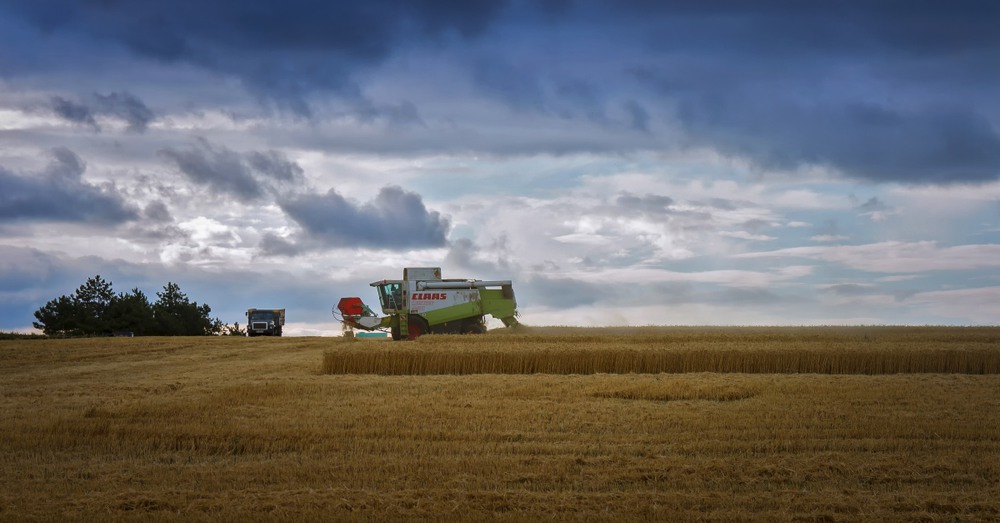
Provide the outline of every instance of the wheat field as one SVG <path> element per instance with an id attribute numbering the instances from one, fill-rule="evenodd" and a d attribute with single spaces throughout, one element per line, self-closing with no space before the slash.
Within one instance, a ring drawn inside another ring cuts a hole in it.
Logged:
<path id="1" fill-rule="evenodd" d="M 992 328 L 793 328 L 673 328 L 602 329 L 528 328 L 499 332 L 486 340 L 457 336 L 424 336 L 406 344 L 387 346 L 382 350 L 359 344 L 337 347 L 324 353 L 323 371 L 330 374 L 428 375 L 440 374 L 575 374 L 684 373 L 688 372 L 743 373 L 891 374 L 902 373 L 1000 374 L 1000 339 Z"/>
<path id="2" fill-rule="evenodd" d="M 526 333 L 490 333 L 484 336 L 430 336 L 410 342 L 362 341 L 337 338 L 141 338 L 0 341 L 0 520 L 35 521 L 65 520 L 142 521 L 439 520 L 930 521 L 995 521 L 1000 519 L 1000 377 L 991 363 L 1000 349 L 1000 328 L 863 328 L 765 329 L 687 328 L 615 330 L 533 329 Z M 834 346 L 859 357 L 872 351 L 888 354 L 875 370 L 767 368 L 730 372 L 631 370 L 622 362 L 618 372 L 521 372 L 330 373 L 330 354 L 425 352 L 441 358 L 517 350 L 561 362 L 566 356 L 559 347 L 608 353 L 685 348 L 691 361 L 713 361 L 711 351 L 752 358 L 795 351 L 832 351 Z M 929 370 L 914 363 L 934 360 L 934 353 L 964 364 L 949 370 Z"/>

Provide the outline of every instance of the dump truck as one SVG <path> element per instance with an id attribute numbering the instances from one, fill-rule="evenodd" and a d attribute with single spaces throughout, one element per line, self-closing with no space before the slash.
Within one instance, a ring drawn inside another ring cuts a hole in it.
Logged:
<path id="1" fill-rule="evenodd" d="M 440 267 L 410 267 L 403 269 L 403 278 L 399 280 L 379 280 L 369 284 L 376 289 L 384 316 L 379 317 L 358 297 L 343 297 L 333 311 L 334 317 L 343 322 L 345 336 L 353 335 L 354 329 L 389 331 L 393 340 L 412 339 L 428 333 L 452 333 L 477 334 L 486 332 L 485 316 L 489 315 L 500 320 L 507 328 L 518 325 L 516 303 L 511 280 L 442 279 Z"/>
<path id="2" fill-rule="evenodd" d="M 247 337 L 260 336 L 282 336 L 282 328 L 285 323 L 285 309 L 265 309 L 249 308 L 246 313 L 248 319 L 247 332 Z"/>

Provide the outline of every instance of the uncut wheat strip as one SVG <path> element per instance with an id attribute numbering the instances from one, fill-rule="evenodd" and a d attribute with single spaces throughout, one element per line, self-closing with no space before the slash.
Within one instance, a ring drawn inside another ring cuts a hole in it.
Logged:
<path id="1" fill-rule="evenodd" d="M 324 353 L 322 372 L 331 374 L 429 375 L 498 374 L 577 374 L 684 373 L 695 372 L 752 373 L 880 374 L 919 373 L 1000 374 L 1000 351 L 991 347 L 972 349 L 933 349 L 893 348 L 876 350 L 842 347 L 798 349 L 785 347 L 771 348 L 647 348 L 569 347 L 557 346 L 503 348 L 487 347 L 438 348 L 433 346 L 394 347 L 390 349 L 367 349 L 329 350 Z"/>

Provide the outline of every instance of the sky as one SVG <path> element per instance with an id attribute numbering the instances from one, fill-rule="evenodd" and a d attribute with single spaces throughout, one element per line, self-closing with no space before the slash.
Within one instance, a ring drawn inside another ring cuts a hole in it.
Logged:
<path id="1" fill-rule="evenodd" d="M 403 267 L 441 266 L 446 278 L 512 279 L 522 322 L 528 325 L 995 325 L 1000 317 L 1000 54 L 1000 4 L 990 1 L 559 1 L 370 0 L 363 2 L 309 1 L 0 0 L 0 330 L 29 332 L 36 309 L 98 274 L 122 293 L 138 287 L 152 299 L 170 281 L 225 323 L 243 322 L 247 307 L 287 309 L 286 335 L 339 335 L 331 310 L 341 296 L 358 296 L 377 306 L 372 281 L 401 278 Z"/>

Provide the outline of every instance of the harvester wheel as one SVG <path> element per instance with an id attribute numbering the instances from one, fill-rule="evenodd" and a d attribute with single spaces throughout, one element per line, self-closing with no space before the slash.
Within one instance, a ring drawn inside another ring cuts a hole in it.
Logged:
<path id="1" fill-rule="evenodd" d="M 392 340 L 396 341 L 400 340 L 401 336 L 400 328 L 398 324 L 399 323 L 397 323 L 390 328 L 390 332 Z"/>
<path id="2" fill-rule="evenodd" d="M 415 315 L 410 315 L 408 322 L 408 339 L 414 339 L 430 331 L 424 319 Z"/>
<path id="3" fill-rule="evenodd" d="M 464 333 L 469 334 L 484 334 L 486 330 L 482 324 L 477 323 L 473 323 L 466 326 L 463 330 Z"/>

